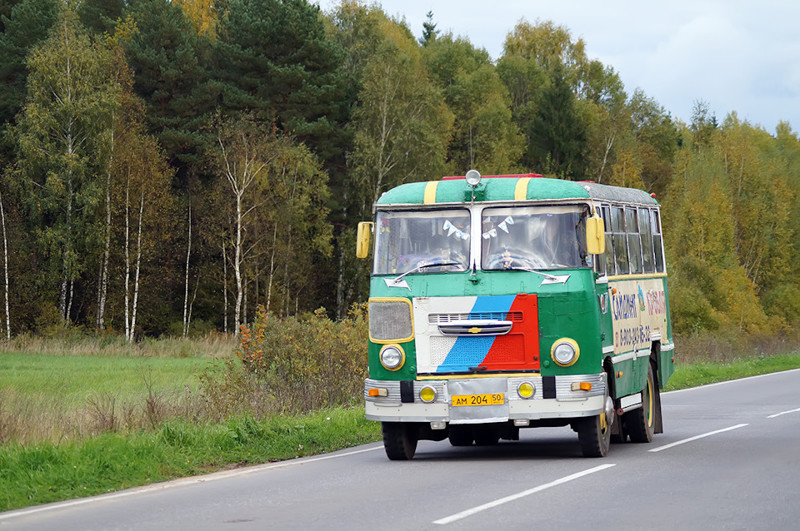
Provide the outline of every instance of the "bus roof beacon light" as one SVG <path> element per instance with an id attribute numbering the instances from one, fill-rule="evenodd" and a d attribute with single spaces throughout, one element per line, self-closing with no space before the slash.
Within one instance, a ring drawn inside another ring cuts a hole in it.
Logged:
<path id="1" fill-rule="evenodd" d="M 468 184 L 474 188 L 480 184 L 482 176 L 477 170 L 471 169 L 466 174 L 465 178 Z"/>

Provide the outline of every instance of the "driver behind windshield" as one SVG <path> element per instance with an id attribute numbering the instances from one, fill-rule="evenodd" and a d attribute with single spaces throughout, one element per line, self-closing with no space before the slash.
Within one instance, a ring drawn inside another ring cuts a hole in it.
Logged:
<path id="1" fill-rule="evenodd" d="M 482 244 L 483 268 L 492 270 L 505 269 L 553 269 L 586 266 L 579 243 L 579 230 L 582 225 L 580 213 L 574 210 L 546 211 L 535 212 L 530 209 L 523 210 L 519 209 L 500 208 L 486 210 L 483 221 Z"/>

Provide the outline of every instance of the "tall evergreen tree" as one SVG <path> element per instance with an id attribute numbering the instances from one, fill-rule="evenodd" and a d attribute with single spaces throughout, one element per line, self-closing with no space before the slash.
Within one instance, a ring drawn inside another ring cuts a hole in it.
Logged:
<path id="1" fill-rule="evenodd" d="M 529 140 L 527 160 L 532 167 L 540 168 L 561 178 L 583 178 L 585 168 L 583 155 L 586 148 L 586 129 L 576 109 L 576 98 L 567 81 L 561 68 L 556 65 L 551 78 L 551 84 L 544 88 L 538 99 L 537 112 L 527 131 Z"/>
<path id="2" fill-rule="evenodd" d="M 179 6 L 167 0 L 131 0 L 128 12 L 136 22 L 137 29 L 127 46 L 126 52 L 135 74 L 134 90 L 146 103 L 148 132 L 155 135 L 164 149 L 171 165 L 177 169 L 179 178 L 184 188 L 190 176 L 200 174 L 204 163 L 202 154 L 212 142 L 211 136 L 204 132 L 212 111 L 213 101 L 208 91 L 207 63 L 209 43 L 198 36 L 193 25 Z"/>
<path id="3" fill-rule="evenodd" d="M 419 41 L 422 46 L 426 46 L 433 42 L 437 39 L 439 32 L 436 28 L 437 28 L 437 24 L 433 22 L 433 12 L 429 11 L 426 15 L 426 20 L 423 24 L 423 32 L 421 37 Z"/>
<path id="4" fill-rule="evenodd" d="M 343 101 L 345 83 L 341 67 L 342 51 L 328 38 L 318 7 L 304 0 L 231 0 L 225 13 L 220 19 L 216 48 L 217 64 L 215 76 L 220 82 L 220 106 L 224 111 L 252 111 L 259 119 L 273 123 L 276 129 L 293 135 L 313 149 L 325 161 L 335 160 L 343 151 L 342 121 L 346 116 Z"/>
<path id="5" fill-rule="evenodd" d="M 46 38 L 48 32 L 57 18 L 60 4 L 59 0 L 22 0 L 18 2 L 4 2 L 0 16 L 0 59 L 0 110 L 0 127 L 5 127 L 5 124 L 13 124 L 15 117 L 20 110 L 25 96 L 25 87 L 28 75 L 27 58 L 34 46 Z"/>
<path id="6" fill-rule="evenodd" d="M 125 0 L 82 0 L 79 5 L 78 11 L 81 21 L 87 29 L 94 33 L 101 34 L 105 33 L 110 35 L 118 21 L 122 16 L 125 6 Z"/>

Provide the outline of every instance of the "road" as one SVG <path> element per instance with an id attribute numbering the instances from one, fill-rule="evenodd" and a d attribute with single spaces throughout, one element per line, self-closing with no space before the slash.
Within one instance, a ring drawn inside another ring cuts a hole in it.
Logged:
<path id="1" fill-rule="evenodd" d="M 568 428 L 521 430 L 521 440 L 490 447 L 453 448 L 446 442 L 421 441 L 413 462 L 389 462 L 378 443 L 329 454 L 174 481 L 107 495 L 0 514 L 0 528 L 17 529 L 307 529 L 581 529 L 800 529 L 800 370 L 796 370 L 662 394 L 665 434 L 656 435 L 652 443 L 613 445 L 606 459 L 581 458 L 576 435 Z"/>

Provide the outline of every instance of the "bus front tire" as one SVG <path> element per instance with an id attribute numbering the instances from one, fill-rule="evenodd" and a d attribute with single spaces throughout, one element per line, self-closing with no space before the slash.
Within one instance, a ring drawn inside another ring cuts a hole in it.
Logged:
<path id="1" fill-rule="evenodd" d="M 655 429 L 656 402 L 655 384 L 654 373 L 652 364 L 649 364 L 646 384 L 642 392 L 642 407 L 627 413 L 624 415 L 625 422 L 624 428 L 633 443 L 648 443 L 652 441 Z"/>
<path id="2" fill-rule="evenodd" d="M 581 419 L 576 426 L 583 457 L 604 457 L 608 454 L 611 438 L 611 427 L 606 421 L 604 412 L 602 414 L 589 418 Z"/>
<path id="3" fill-rule="evenodd" d="M 387 457 L 391 460 L 411 460 L 415 453 L 418 440 L 416 426 L 408 423 L 386 422 L 382 422 L 382 430 L 384 447 Z"/>

